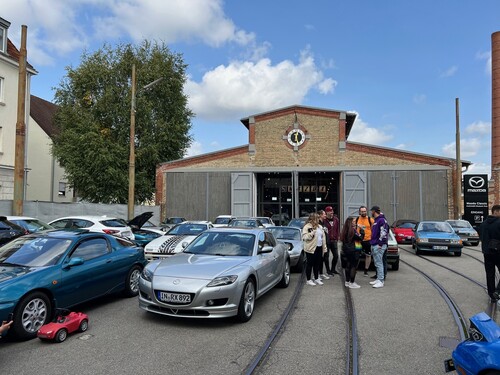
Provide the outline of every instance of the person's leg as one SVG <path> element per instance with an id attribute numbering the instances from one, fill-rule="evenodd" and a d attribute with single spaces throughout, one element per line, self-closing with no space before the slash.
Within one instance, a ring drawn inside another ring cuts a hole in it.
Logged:
<path id="1" fill-rule="evenodd" d="M 338 262 L 339 256 L 338 249 L 338 245 L 337 241 L 335 241 L 331 243 L 331 250 L 333 254 L 332 264 L 331 268 L 331 272 L 335 274 L 338 274 L 337 270 L 336 272 L 336 267 Z"/>
<path id="2" fill-rule="evenodd" d="M 351 268 L 352 267 L 351 262 L 351 255 L 350 257 L 351 252 L 344 252 L 345 264 L 345 269 L 344 267 L 345 275 L 345 279 L 346 283 L 350 284 L 350 280 Z"/>
<path id="3" fill-rule="evenodd" d="M 488 295 L 492 298 L 493 298 L 493 294 L 495 291 L 495 256 L 492 254 L 484 254 L 484 265 L 486 276 L 487 289 Z"/>
<path id="4" fill-rule="evenodd" d="M 382 246 L 374 245 L 376 246 L 372 246 L 372 255 L 377 272 L 377 280 L 383 283 L 384 279 L 383 260 L 383 250 Z"/>
<path id="5" fill-rule="evenodd" d="M 314 262 L 314 254 L 313 254 L 306 252 L 305 251 L 306 257 L 306 277 L 307 281 L 311 280 L 311 274 Z"/>
<path id="6" fill-rule="evenodd" d="M 385 245 L 383 246 L 384 250 L 383 255 L 382 261 L 383 259 L 383 265 L 384 277 L 384 281 L 387 275 L 387 245 Z"/>
<path id="7" fill-rule="evenodd" d="M 351 283 L 354 283 L 356 275 L 360 257 L 360 255 L 359 251 L 354 252 L 352 258 L 351 272 L 350 277 Z"/>
<path id="8" fill-rule="evenodd" d="M 322 251 L 322 247 L 316 247 L 315 253 L 314 254 L 314 258 L 313 271 L 315 280 L 319 280 L 319 276 L 323 263 L 323 259 L 322 261 L 323 256 Z"/>
<path id="9" fill-rule="evenodd" d="M 364 272 L 364 276 L 368 276 L 368 272 L 371 262 L 371 246 L 369 242 L 370 241 L 363 241 L 362 244 L 363 251 L 365 254 Z"/>
<path id="10" fill-rule="evenodd" d="M 329 245 L 327 242 L 327 251 L 323 256 L 323 262 L 326 270 L 326 274 L 328 275 L 332 273 L 331 272 L 329 261 L 329 255 L 330 251 L 329 249 Z"/>

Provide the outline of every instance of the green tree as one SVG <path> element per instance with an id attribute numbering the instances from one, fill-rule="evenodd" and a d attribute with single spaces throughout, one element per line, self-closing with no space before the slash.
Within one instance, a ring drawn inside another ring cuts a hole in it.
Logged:
<path id="1" fill-rule="evenodd" d="M 182 91 L 186 78 L 186 67 L 180 54 L 173 54 L 164 43 L 143 42 L 139 45 L 121 44 L 114 48 L 106 44 L 94 54 L 83 53 L 78 68 L 66 67 L 66 73 L 55 93 L 55 102 L 59 107 L 54 119 L 56 134 L 53 140 L 52 152 L 66 172 L 68 181 L 82 199 L 92 202 L 107 203 L 126 203 L 128 199 L 128 182 L 132 66 L 135 62 L 137 87 L 136 97 L 135 178 L 135 201 L 140 203 L 152 198 L 155 190 L 155 171 L 158 163 L 181 158 L 192 140 L 190 134 L 192 113 L 187 107 L 187 98 Z M 140 89 L 162 76 L 161 81 L 146 90 Z"/>

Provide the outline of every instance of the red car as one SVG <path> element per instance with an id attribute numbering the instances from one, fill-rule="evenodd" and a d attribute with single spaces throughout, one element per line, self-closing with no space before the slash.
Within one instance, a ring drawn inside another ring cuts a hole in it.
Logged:
<path id="1" fill-rule="evenodd" d="M 88 328 L 88 315 L 80 312 L 76 312 L 62 313 L 56 313 L 56 318 L 50 323 L 44 325 L 38 330 L 37 335 L 40 340 L 53 340 L 57 342 L 62 342 L 66 339 L 68 334 L 76 331 L 81 332 L 85 332 Z"/>
<path id="2" fill-rule="evenodd" d="M 398 244 L 412 244 L 415 236 L 414 230 L 419 221 L 408 219 L 401 219 L 394 222 L 391 227 L 393 231 L 395 237 Z"/>

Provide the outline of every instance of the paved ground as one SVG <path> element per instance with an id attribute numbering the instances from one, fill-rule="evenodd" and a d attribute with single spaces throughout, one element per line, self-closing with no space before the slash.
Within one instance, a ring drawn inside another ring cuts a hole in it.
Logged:
<path id="1" fill-rule="evenodd" d="M 241 374 L 265 341 L 287 306 L 300 276 L 293 273 L 290 287 L 286 289 L 275 289 L 257 301 L 255 315 L 249 323 L 241 324 L 229 320 L 203 320 L 175 319 L 146 313 L 139 309 L 137 300 L 111 297 L 81 306 L 80 309 L 90 315 L 90 327 L 88 333 L 71 335 L 63 344 L 42 343 L 38 340 L 23 342 L 0 341 L 0 373 L 5 374 L 205 374 Z M 359 330 L 360 360 L 360 374 L 443 374 L 443 359 L 450 357 L 451 350 L 439 346 L 440 337 L 458 338 L 458 332 L 449 309 L 436 290 L 422 276 L 402 263 L 399 271 L 390 271 L 384 288 L 376 290 L 369 286 L 370 279 L 358 274 L 357 282 L 363 287 L 352 291 Z M 344 374 L 346 357 L 346 314 L 343 287 L 340 279 L 337 275 L 333 280 L 327 280 L 323 286 L 304 286 L 298 304 L 260 371 L 263 374 Z M 403 251 L 402 259 L 426 271 L 446 288 L 467 317 L 487 308 L 487 296 L 482 289 L 461 277 Z M 430 259 L 456 269 L 485 284 L 483 265 L 471 258 L 433 255 Z M 481 254 L 469 252 L 481 259 Z"/>

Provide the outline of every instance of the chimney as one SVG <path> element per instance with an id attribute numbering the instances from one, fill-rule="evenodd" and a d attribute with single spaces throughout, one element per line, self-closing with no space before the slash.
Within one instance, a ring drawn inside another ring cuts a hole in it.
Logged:
<path id="1" fill-rule="evenodd" d="M 500 201 L 500 30 L 491 35 L 492 41 L 491 57 L 492 65 L 492 135 L 491 142 L 492 178 L 495 184 L 494 191 L 494 200 L 493 204 L 498 204 Z"/>

